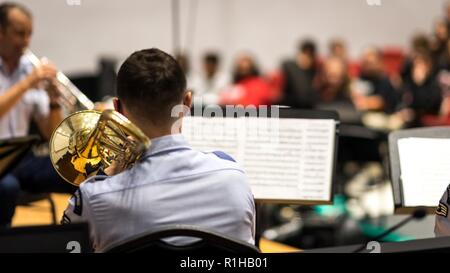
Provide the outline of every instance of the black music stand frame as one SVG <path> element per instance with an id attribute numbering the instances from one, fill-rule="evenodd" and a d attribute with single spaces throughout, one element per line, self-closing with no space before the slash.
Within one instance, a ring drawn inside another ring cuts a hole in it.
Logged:
<path id="1" fill-rule="evenodd" d="M 4 177 L 8 173 L 14 169 L 15 167 L 31 149 L 34 144 L 41 139 L 35 135 L 20 137 L 0 140 L 0 162 L 6 158 L 11 157 L 15 157 L 1 169 L 0 167 L 0 179 Z M 6 148 L 6 151 L 1 151 L 2 148 Z M 17 147 L 17 150 L 12 148 Z"/>

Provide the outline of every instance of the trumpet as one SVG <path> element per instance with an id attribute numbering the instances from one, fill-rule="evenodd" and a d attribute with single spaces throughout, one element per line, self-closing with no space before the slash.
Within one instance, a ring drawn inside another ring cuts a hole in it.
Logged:
<path id="1" fill-rule="evenodd" d="M 63 120 L 53 133 L 49 145 L 51 162 L 56 171 L 64 180 L 73 185 L 78 186 L 89 177 L 97 174 L 99 170 L 109 167 L 113 162 L 126 169 L 132 166 L 142 155 L 147 150 L 151 143 L 145 134 L 136 126 L 124 116 L 117 112 L 112 110 L 106 110 L 102 112 L 91 110 L 85 110 L 74 113 Z"/>
<path id="2" fill-rule="evenodd" d="M 58 90 L 61 95 L 63 105 L 68 109 L 83 110 L 94 109 L 94 103 L 85 95 L 60 71 L 58 71 L 56 77 L 58 84 Z M 23 55 L 31 62 L 33 66 L 37 67 L 37 66 L 41 65 L 41 60 L 33 54 L 32 50 L 26 49 Z"/>

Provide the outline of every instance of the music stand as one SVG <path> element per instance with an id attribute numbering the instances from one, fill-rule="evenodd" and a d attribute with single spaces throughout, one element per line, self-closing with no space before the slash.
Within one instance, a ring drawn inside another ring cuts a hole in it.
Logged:
<path id="1" fill-rule="evenodd" d="M 431 127 L 427 128 L 418 128 L 401 130 L 393 132 L 389 134 L 389 160 L 390 174 L 392 185 L 394 198 L 395 212 L 399 214 L 410 213 L 418 207 L 405 207 L 404 202 L 403 187 L 401 177 L 400 157 L 399 152 L 398 141 L 403 138 L 409 138 L 413 137 L 420 138 L 435 138 L 437 139 L 450 138 L 450 127 Z M 430 213 L 434 213 L 435 207 L 427 207 L 427 211 Z M 437 205 L 440 200 L 436 200 Z"/>
<path id="2" fill-rule="evenodd" d="M 265 117 L 270 118 L 273 116 L 282 119 L 294 119 L 317 120 L 332 120 L 335 126 L 333 134 L 332 153 L 330 190 L 327 200 L 295 199 L 259 198 L 255 195 L 256 211 L 256 244 L 258 247 L 262 229 L 261 224 L 263 221 L 264 215 L 262 212 L 262 208 L 263 204 L 273 203 L 280 204 L 314 205 L 332 204 L 335 187 L 335 182 L 334 184 L 337 156 L 337 152 L 339 129 L 340 122 L 339 119 L 339 114 L 335 111 L 313 110 L 296 109 L 282 106 L 278 106 L 275 113 L 272 113 L 272 108 L 270 107 L 263 109 L 257 108 L 253 109 L 256 113 L 258 117 Z M 202 116 L 206 108 L 213 113 L 228 113 L 227 106 L 223 107 L 217 106 L 202 107 L 202 111 L 198 111 L 195 109 L 191 109 L 191 116 Z M 237 110 L 233 116 L 225 116 L 228 118 L 236 118 L 249 116 L 245 109 L 242 107 L 237 107 Z"/>
<path id="3" fill-rule="evenodd" d="M 40 139 L 37 135 L 32 135 L 30 136 L 20 137 L 0 140 L 0 179 L 12 170 L 23 158 L 31 149 L 34 144 Z"/>
<path id="4" fill-rule="evenodd" d="M 340 122 L 339 119 L 339 114 L 335 111 L 313 110 L 308 110 L 292 108 L 281 106 L 273 106 L 277 108 L 273 116 L 282 119 L 292 119 L 315 120 L 331 120 L 335 123 L 333 138 L 333 142 L 330 148 L 332 149 L 330 182 L 329 195 L 326 200 L 310 199 L 298 199 L 259 198 L 257 195 L 255 198 L 258 203 L 266 203 L 308 205 L 327 205 L 332 204 L 335 187 L 335 183 L 332 182 L 335 178 L 339 129 Z M 191 108 L 191 116 L 196 117 L 201 117 L 208 111 L 211 113 L 222 113 L 234 112 L 234 116 L 226 116 L 226 118 L 237 118 L 250 116 L 247 110 L 239 106 L 235 108 L 227 106 L 210 105 L 205 107 L 200 111 Z M 264 109 L 256 108 L 256 107 L 252 110 L 256 111 L 257 117 L 272 118 L 272 108 L 270 107 Z M 212 118 L 221 117 L 220 115 L 213 115 Z M 234 110 L 227 111 L 230 109 L 236 109 Z"/>

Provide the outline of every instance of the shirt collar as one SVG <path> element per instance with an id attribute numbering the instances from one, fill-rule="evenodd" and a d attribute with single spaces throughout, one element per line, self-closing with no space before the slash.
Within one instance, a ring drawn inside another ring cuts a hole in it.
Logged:
<path id="1" fill-rule="evenodd" d="M 17 67 L 16 71 L 13 72 L 13 74 L 17 71 L 19 71 L 21 73 L 28 73 L 31 65 L 32 65 L 30 61 L 29 61 L 25 55 L 22 55 L 19 61 L 18 67 Z M 4 71 L 3 70 L 3 67 L 4 63 L 3 59 L 0 56 L 0 70 Z"/>
<path id="2" fill-rule="evenodd" d="M 180 150 L 191 149 L 186 140 L 182 134 L 173 134 L 151 139 L 151 143 L 150 147 L 144 154 L 143 159 L 157 154 L 171 152 L 169 151 Z"/>

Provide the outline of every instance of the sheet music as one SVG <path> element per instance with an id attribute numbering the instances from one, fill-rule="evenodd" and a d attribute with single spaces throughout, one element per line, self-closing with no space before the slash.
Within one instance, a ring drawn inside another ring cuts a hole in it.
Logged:
<path id="1" fill-rule="evenodd" d="M 220 150 L 229 154 L 240 164 L 246 172 L 256 199 L 277 200 L 330 201 L 335 137 L 335 120 L 305 119 L 283 119 L 252 117 L 230 118 L 220 118 L 186 117 L 183 126 L 183 133 L 189 142 L 194 148 L 204 151 L 215 151 Z"/>
<path id="2" fill-rule="evenodd" d="M 401 179 L 403 188 L 404 206 L 428 206 L 432 207 L 437 206 L 445 190 L 450 183 L 450 139 L 424 138 L 402 138 L 398 142 L 400 161 Z"/>

